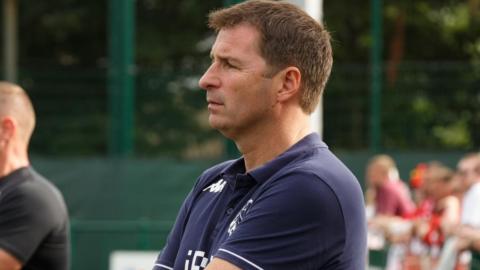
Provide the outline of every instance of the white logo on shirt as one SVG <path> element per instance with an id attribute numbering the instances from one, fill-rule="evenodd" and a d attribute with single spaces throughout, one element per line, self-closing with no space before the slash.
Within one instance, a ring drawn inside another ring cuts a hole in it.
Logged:
<path id="1" fill-rule="evenodd" d="M 226 181 L 222 179 L 220 179 L 220 180 L 214 183 L 203 190 L 204 191 L 210 190 L 209 191 L 209 192 L 218 193 L 216 192 L 221 192 L 226 184 Z"/>
<path id="2" fill-rule="evenodd" d="M 244 205 L 240 211 L 232 221 L 229 226 L 228 231 L 229 236 L 236 230 L 237 226 L 244 218 L 246 213 L 250 207 L 252 205 L 253 201 L 252 199 L 249 199 L 245 205 Z"/>
<path id="3" fill-rule="evenodd" d="M 194 251 L 190 250 L 188 252 L 187 258 L 191 256 L 192 256 L 192 252 L 193 254 L 192 263 L 190 266 L 190 260 L 186 259 L 184 269 L 187 270 L 197 270 L 204 269 L 207 265 L 209 261 L 208 257 L 205 257 L 205 253 L 206 252 L 197 250 L 193 253 L 193 252 Z"/>

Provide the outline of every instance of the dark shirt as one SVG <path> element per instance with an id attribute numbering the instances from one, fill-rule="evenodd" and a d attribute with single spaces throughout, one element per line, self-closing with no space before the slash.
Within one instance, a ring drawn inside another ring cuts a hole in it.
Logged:
<path id="1" fill-rule="evenodd" d="M 60 193 L 53 185 L 29 167 L 19 169 L 0 179 L 0 248 L 6 251 L 18 259 L 23 265 L 22 269 L 65 270 L 69 268 L 69 230 L 67 209 Z"/>
<path id="2" fill-rule="evenodd" d="M 225 162 L 207 170 L 201 176 L 183 204 L 163 252 L 159 256 L 154 269 L 204 269 L 213 257 L 221 258 L 243 269 L 337 269 L 360 270 L 365 268 L 366 248 L 366 227 L 363 197 L 359 183 L 353 175 L 328 149 L 317 134 L 311 134 L 265 165 L 246 173 L 243 159 Z"/>

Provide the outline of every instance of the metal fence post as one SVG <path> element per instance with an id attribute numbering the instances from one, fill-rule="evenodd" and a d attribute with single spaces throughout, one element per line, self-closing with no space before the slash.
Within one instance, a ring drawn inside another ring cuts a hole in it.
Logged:
<path id="1" fill-rule="evenodd" d="M 4 79 L 11 82 L 17 82 L 17 58 L 18 54 L 17 50 L 18 46 L 18 33 L 17 35 L 18 27 L 18 0 L 4 0 L 3 4 L 3 43 L 4 41 L 3 48 L 4 64 L 3 62 Z"/>
<path id="2" fill-rule="evenodd" d="M 381 147 L 381 101 L 383 64 L 382 63 L 382 37 L 383 39 L 382 30 L 382 0 L 371 0 L 371 32 L 372 36 L 371 57 L 371 76 L 370 119 L 370 130 L 369 134 L 370 138 L 370 151 L 374 153 L 379 152 Z"/>
<path id="3" fill-rule="evenodd" d="M 134 115 L 134 77 L 135 73 L 134 60 L 134 39 L 135 11 L 134 0 L 110 0 L 109 40 L 110 44 L 109 59 L 109 83 L 108 87 L 109 91 L 110 125 L 109 144 L 109 155 L 116 157 L 126 157 L 133 153 Z"/>

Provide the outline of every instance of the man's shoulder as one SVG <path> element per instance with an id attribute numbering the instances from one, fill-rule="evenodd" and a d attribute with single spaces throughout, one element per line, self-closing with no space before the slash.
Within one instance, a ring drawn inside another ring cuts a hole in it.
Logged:
<path id="1" fill-rule="evenodd" d="M 289 169 L 289 173 L 308 173 L 314 176 L 330 185 L 337 185 L 341 183 L 359 183 L 354 175 L 336 155 L 326 148 L 319 148 L 317 149 L 312 149 L 311 153 L 302 158 L 299 158 Z"/>
<path id="2" fill-rule="evenodd" d="M 58 189 L 52 182 L 48 180 L 43 176 L 32 169 L 29 169 L 28 173 L 25 174 L 26 181 L 23 181 L 18 187 L 20 191 L 26 194 L 31 195 L 35 198 L 39 199 L 43 199 L 47 198 L 52 199 L 63 201 L 63 197 Z"/>
<path id="3" fill-rule="evenodd" d="M 63 222 L 68 217 L 67 208 L 63 196 L 56 186 L 31 168 L 29 168 L 20 176 L 24 178 L 7 194 L 5 194 L 5 203 L 18 209 L 21 209 L 32 218 L 43 215 L 43 219 L 48 220 L 53 223 L 58 222 Z M 33 204 L 36 207 L 32 207 Z"/>
<path id="4" fill-rule="evenodd" d="M 359 182 L 355 176 L 332 152 L 325 148 L 311 150 L 312 152 L 301 158 L 283 170 L 277 176 L 279 180 L 287 178 L 295 180 L 290 184 L 301 185 L 304 192 L 316 192 L 320 191 L 330 193 L 335 196 L 342 207 L 350 208 L 355 205 L 363 205 L 363 196 L 361 187 Z"/>
<path id="5" fill-rule="evenodd" d="M 471 189 L 472 193 L 475 193 L 476 195 L 480 194 L 480 181 L 478 181 L 472 185 Z"/>
<path id="6" fill-rule="evenodd" d="M 473 184 L 467 192 L 465 193 L 464 200 L 466 203 L 467 204 L 477 205 L 480 200 L 480 182 L 476 182 L 478 183 Z"/>

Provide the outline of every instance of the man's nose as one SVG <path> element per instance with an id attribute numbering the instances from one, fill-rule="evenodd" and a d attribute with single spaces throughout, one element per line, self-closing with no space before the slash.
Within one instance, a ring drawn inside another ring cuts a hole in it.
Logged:
<path id="1" fill-rule="evenodd" d="M 218 77 L 218 73 L 216 69 L 215 63 L 214 63 L 210 65 L 210 66 L 205 72 L 199 81 L 199 87 L 205 90 L 211 90 L 216 88 L 220 86 L 220 78 Z"/>

